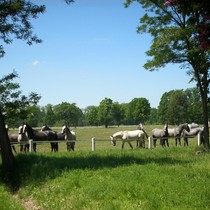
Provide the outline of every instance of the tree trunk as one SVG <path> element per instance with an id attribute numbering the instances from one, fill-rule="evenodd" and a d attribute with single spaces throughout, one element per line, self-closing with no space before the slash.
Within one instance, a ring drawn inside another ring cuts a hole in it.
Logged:
<path id="1" fill-rule="evenodd" d="M 203 102 L 202 101 L 203 109 L 204 125 L 204 141 L 203 143 L 205 148 L 208 149 L 209 149 L 209 135 L 208 120 L 208 110 L 207 103 Z"/>
<path id="2" fill-rule="evenodd" d="M 203 82 L 199 84 L 200 88 L 201 97 L 202 101 L 203 114 L 204 130 L 204 141 L 203 143 L 205 148 L 208 149 L 209 149 L 209 135 L 208 118 L 208 80 L 207 82 L 208 68 L 205 72 L 204 70 Z"/>
<path id="3" fill-rule="evenodd" d="M 3 170 L 5 178 L 11 179 L 14 174 L 15 174 L 16 168 L 15 159 L 13 154 L 12 151 L 8 136 L 5 126 L 5 125 L 2 113 L 0 111 L 0 138 L 1 152 L 2 162 Z"/>

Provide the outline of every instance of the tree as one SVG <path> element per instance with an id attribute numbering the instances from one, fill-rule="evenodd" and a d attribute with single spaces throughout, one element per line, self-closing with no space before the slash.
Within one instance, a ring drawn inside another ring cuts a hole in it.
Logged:
<path id="1" fill-rule="evenodd" d="M 190 89 L 186 89 L 185 92 L 187 96 L 188 108 L 188 122 L 190 123 L 194 122 L 200 124 L 203 122 L 202 105 L 201 99 L 198 88 L 188 88 Z"/>
<path id="2" fill-rule="evenodd" d="M 99 105 L 98 110 L 98 118 L 100 123 L 104 125 L 105 125 L 106 129 L 108 126 L 109 125 L 113 123 L 112 110 L 113 101 L 109 98 L 106 98 L 102 100 Z"/>
<path id="3" fill-rule="evenodd" d="M 156 108 L 151 108 L 148 122 L 150 124 L 158 124 L 158 109 Z"/>
<path id="4" fill-rule="evenodd" d="M 66 102 L 62 102 L 62 103 L 55 106 L 54 107 L 54 111 L 56 118 L 56 119 L 60 120 L 60 123 L 64 124 L 64 123 L 70 126 L 77 126 L 79 121 L 82 116 L 82 112 L 74 103 L 72 104 Z"/>
<path id="5" fill-rule="evenodd" d="M 45 124 L 49 126 L 53 126 L 56 122 L 56 117 L 54 112 L 53 105 L 49 104 L 47 104 L 44 109 L 45 110 L 44 123 Z"/>
<path id="6" fill-rule="evenodd" d="M 171 63 L 180 64 L 182 68 L 187 68 L 192 80 L 196 81 L 201 96 L 204 124 L 204 147 L 209 148 L 208 112 L 208 106 L 209 90 L 208 88 L 210 80 L 208 71 L 210 66 L 209 51 L 209 47 L 203 48 L 204 40 L 209 40 L 209 33 L 204 33 L 205 29 L 202 29 L 210 25 L 209 24 L 209 1 L 190 1 L 184 0 L 170 1 L 174 3 L 169 6 L 164 6 L 165 0 L 127 0 L 125 6 L 129 6 L 132 2 L 136 1 L 142 5 L 142 7 L 146 9 L 146 12 L 140 20 L 141 25 L 137 28 L 138 33 L 150 33 L 153 39 L 150 49 L 145 53 L 152 58 L 147 61 L 144 66 L 147 70 L 153 71 L 165 66 L 166 64 Z M 205 34 L 206 38 L 201 40 L 201 35 Z M 204 16 L 208 16 L 205 20 Z"/>
<path id="7" fill-rule="evenodd" d="M 148 120 L 149 119 L 150 111 L 150 105 L 147 99 L 145 98 L 134 98 L 128 105 L 129 113 L 130 117 L 133 121 L 134 124 L 139 124 L 140 122 L 142 123 Z"/>
<path id="8" fill-rule="evenodd" d="M 111 114 L 113 118 L 114 122 L 114 124 L 115 124 L 119 126 L 123 121 L 125 117 L 125 110 L 123 106 L 117 102 L 114 102 L 112 106 Z"/>
<path id="9" fill-rule="evenodd" d="M 89 106 L 88 108 L 87 106 L 86 113 L 87 111 L 86 116 L 86 120 L 89 125 L 94 126 L 99 126 L 100 124 L 98 118 L 98 107 L 96 106 Z"/>
<path id="10" fill-rule="evenodd" d="M 29 105 L 36 105 L 39 101 L 41 97 L 41 96 L 34 92 L 30 93 L 28 97 L 24 95 L 22 95 L 22 91 L 20 89 L 20 85 L 16 82 L 12 81 L 17 78 L 18 78 L 18 75 L 14 70 L 13 73 L 7 74 L 9 75 L 3 76 L 0 80 L 0 107 L 1 111 L 4 115 L 7 123 L 11 127 L 19 126 L 22 121 L 23 121 L 27 118 L 28 112 L 26 108 Z"/>
<path id="11" fill-rule="evenodd" d="M 167 117 L 168 121 L 167 122 L 168 124 L 177 125 L 184 123 L 185 123 L 188 117 L 188 104 L 187 97 L 184 91 L 182 90 L 176 90 L 172 92 L 170 96 L 168 109 L 167 112 Z"/>
<path id="12" fill-rule="evenodd" d="M 162 95 L 158 108 L 158 121 L 162 124 L 163 124 L 167 123 L 168 119 L 167 118 L 167 111 L 169 106 L 170 96 L 173 92 L 173 89 L 172 91 L 166 92 Z"/>
<path id="13" fill-rule="evenodd" d="M 30 105 L 32 106 L 27 106 L 26 109 L 28 114 L 27 117 L 26 121 L 33 127 L 38 127 L 39 124 L 40 126 L 41 117 L 42 115 L 40 107 L 36 105 Z"/>

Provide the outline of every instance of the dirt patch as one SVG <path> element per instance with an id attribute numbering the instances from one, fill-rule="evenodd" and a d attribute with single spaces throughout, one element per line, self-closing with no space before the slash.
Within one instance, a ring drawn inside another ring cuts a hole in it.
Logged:
<path id="1" fill-rule="evenodd" d="M 29 210 L 42 210 L 42 208 L 38 205 L 36 203 L 32 198 L 22 199 L 21 200 L 17 194 L 16 194 L 14 195 L 13 196 L 13 197 L 17 203 L 21 205 L 21 207 L 22 205 L 24 209 Z"/>

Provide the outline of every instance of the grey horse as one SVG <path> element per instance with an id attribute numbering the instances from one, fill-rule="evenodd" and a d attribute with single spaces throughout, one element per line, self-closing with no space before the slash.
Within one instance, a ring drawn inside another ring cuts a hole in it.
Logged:
<path id="1" fill-rule="evenodd" d="M 203 127 L 201 128 L 202 127 L 198 127 L 190 129 L 190 131 L 189 132 L 185 130 L 184 129 L 182 134 L 184 138 L 184 146 L 188 146 L 188 138 L 191 137 L 198 135 L 198 133 L 202 133 L 204 129 Z"/>
<path id="2" fill-rule="evenodd" d="M 177 147 L 177 143 L 178 141 L 180 146 L 181 145 L 181 141 L 180 138 L 183 131 L 184 130 L 186 130 L 188 133 L 190 130 L 190 128 L 188 124 L 186 123 L 182 124 L 180 124 L 180 125 L 174 128 L 168 128 L 168 131 L 169 137 L 176 137 L 175 140 L 175 144 Z"/>
<path id="3" fill-rule="evenodd" d="M 160 144 L 163 146 L 161 147 L 165 146 L 165 141 L 166 141 L 168 146 L 169 146 L 168 141 L 168 139 L 163 137 L 168 137 L 168 124 L 165 124 L 163 129 L 155 128 L 152 130 L 152 134 L 154 147 L 156 147 L 156 143 L 157 139 L 160 139 Z"/>

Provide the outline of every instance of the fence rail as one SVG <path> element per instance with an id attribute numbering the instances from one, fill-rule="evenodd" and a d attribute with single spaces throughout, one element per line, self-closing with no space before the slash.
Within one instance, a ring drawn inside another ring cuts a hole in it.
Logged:
<path id="1" fill-rule="evenodd" d="M 91 139 L 92 145 L 92 151 L 95 151 L 96 149 L 96 141 L 107 141 L 107 138 L 106 140 L 104 139 L 98 139 L 94 137 Z M 153 138 L 149 136 L 148 139 L 148 149 L 150 149 L 154 147 L 153 142 Z M 199 132 L 197 135 L 197 138 L 198 146 L 201 145 L 201 136 Z M 181 138 L 183 137 L 164 137 L 162 138 L 157 138 L 160 139 L 164 139 L 168 138 L 166 139 L 172 139 Z M 194 136 L 187 136 L 187 138 L 195 138 L 196 136 L 196 135 Z M 121 140 L 117 139 L 119 140 L 115 140 L 118 141 L 123 141 Z M 136 140 L 131 140 L 134 141 Z"/>
<path id="2" fill-rule="evenodd" d="M 34 141 L 31 139 L 27 141 L 17 142 L 10 142 L 12 146 L 13 145 L 20 145 L 29 144 L 29 152 L 33 152 L 33 143 L 41 144 L 46 143 L 61 143 L 74 142 L 87 141 L 85 140 L 62 140 L 44 141 Z M 95 151 L 96 149 L 96 142 L 104 141 L 108 141 L 108 139 L 101 139 L 94 137 L 92 137 L 91 142 L 91 147 L 92 151 Z M 154 147 L 153 143 L 153 139 L 152 137 L 148 137 L 148 149 L 150 149 Z M 200 133 L 198 133 L 197 138 L 198 145 L 201 145 L 201 138 Z M 178 138 L 180 137 L 167 137 L 169 139 L 173 139 Z M 197 136 L 189 136 L 186 138 L 194 138 Z M 163 138 L 157 138 L 160 139 L 166 139 L 166 137 Z M 115 140 L 118 141 L 123 141 L 121 140 Z M 135 141 L 134 139 L 133 141 Z"/>

